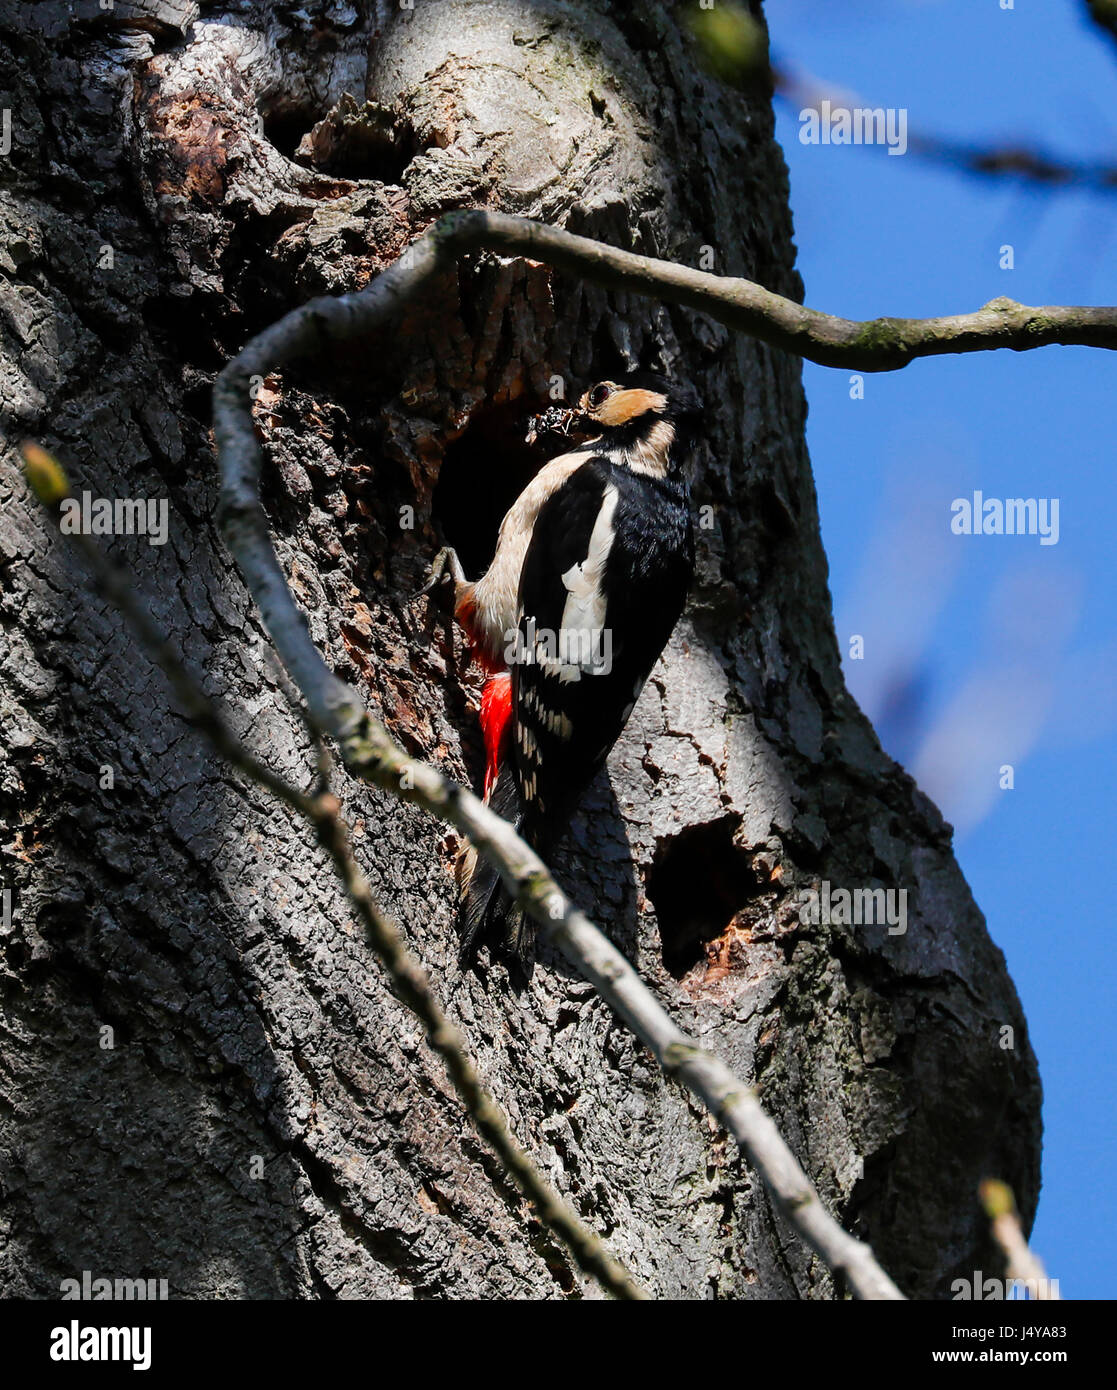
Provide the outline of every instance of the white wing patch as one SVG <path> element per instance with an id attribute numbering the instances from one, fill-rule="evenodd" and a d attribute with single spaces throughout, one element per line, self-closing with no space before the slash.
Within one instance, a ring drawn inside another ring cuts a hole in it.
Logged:
<path id="1" fill-rule="evenodd" d="M 603 586 L 605 569 L 614 539 L 613 518 L 619 499 L 617 488 L 611 483 L 605 490 L 589 541 L 586 558 L 565 572 L 561 577 L 567 592 L 555 654 L 545 653 L 537 648 L 537 658 L 543 670 L 563 683 L 580 680 L 584 673 L 594 674 L 602 670 L 602 648 L 606 611 L 606 598 Z"/>

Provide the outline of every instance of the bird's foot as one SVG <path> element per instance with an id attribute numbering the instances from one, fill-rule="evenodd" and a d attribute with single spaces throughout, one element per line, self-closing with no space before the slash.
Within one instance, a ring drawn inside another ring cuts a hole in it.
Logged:
<path id="1" fill-rule="evenodd" d="M 448 546 L 442 548 L 437 554 L 430 567 L 426 581 L 412 596 L 411 602 L 430 593 L 440 584 L 451 578 L 455 586 L 466 583 L 464 572 L 454 548 Z"/>

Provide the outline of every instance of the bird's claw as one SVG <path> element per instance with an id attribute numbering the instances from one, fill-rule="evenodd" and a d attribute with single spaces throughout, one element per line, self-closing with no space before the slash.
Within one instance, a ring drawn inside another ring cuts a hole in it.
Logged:
<path id="1" fill-rule="evenodd" d="M 452 547 L 445 547 L 438 552 L 430 566 L 426 581 L 411 597 L 409 602 L 413 602 L 430 593 L 440 584 L 451 578 L 455 583 L 464 582 L 464 574 L 457 556 Z"/>

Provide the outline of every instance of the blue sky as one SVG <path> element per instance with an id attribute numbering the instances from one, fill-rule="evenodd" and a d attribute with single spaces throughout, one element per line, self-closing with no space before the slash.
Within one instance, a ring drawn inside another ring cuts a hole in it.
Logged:
<path id="1" fill-rule="evenodd" d="M 846 662 L 847 679 L 892 753 L 914 772 L 957 828 L 956 853 L 1021 994 L 1045 1087 L 1044 1187 L 1032 1242 L 1067 1298 L 1117 1296 L 1112 1250 L 1117 1239 L 1117 1041 L 1113 1032 L 1117 971 L 1110 945 L 1117 737 L 1117 645 L 1113 542 L 1117 481 L 1113 452 L 1117 356 L 1097 350 L 1050 348 L 1026 354 L 992 353 L 914 363 L 902 372 L 865 377 L 864 400 L 851 400 L 849 374 L 805 364 L 809 430 L 840 643 L 864 635 L 865 660 Z M 983 180 L 882 150 L 801 144 L 797 115 L 779 103 L 777 128 L 790 168 L 796 242 L 809 305 L 853 318 L 965 312 L 1000 294 L 1032 303 L 1117 303 L 1117 195 L 1036 191 L 1009 180 Z M 1030 145 L 1078 160 L 1117 161 L 1117 46 L 1090 25 L 1078 0 L 1020 0 L 1008 11 L 989 0 L 767 0 L 773 55 L 865 105 L 907 108 L 909 129 L 977 143 Z M 1036 536 L 952 536 L 950 502 L 979 488 L 988 497 L 1059 498 L 1059 543 L 1043 547 Z M 1001 791 L 997 769 L 1012 764 L 1015 786 Z M 1014 269 L 999 268 L 1003 245 L 1013 246 Z"/>

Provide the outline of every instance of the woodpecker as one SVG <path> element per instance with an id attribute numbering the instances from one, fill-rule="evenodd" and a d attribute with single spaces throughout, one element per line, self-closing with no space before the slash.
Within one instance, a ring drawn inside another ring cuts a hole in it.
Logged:
<path id="1" fill-rule="evenodd" d="M 632 373 L 619 381 L 603 380 L 585 392 L 574 410 L 552 407 L 534 420 L 528 435 L 569 433 L 572 427 L 591 436 L 544 464 L 501 521 L 494 559 L 480 580 L 469 582 L 453 549 L 439 551 L 422 593 L 448 578 L 454 582 L 455 613 L 485 674 L 480 716 L 486 757 L 484 796 L 541 853 L 562 832 L 577 803 L 617 740 L 684 607 L 695 564 L 687 468 L 702 408 L 691 388 L 650 373 Z M 463 894 L 459 928 L 462 958 L 467 959 L 482 928 L 502 931 L 505 947 L 526 962 L 535 933 L 504 892 L 498 873 L 469 849 L 458 867 Z"/>

